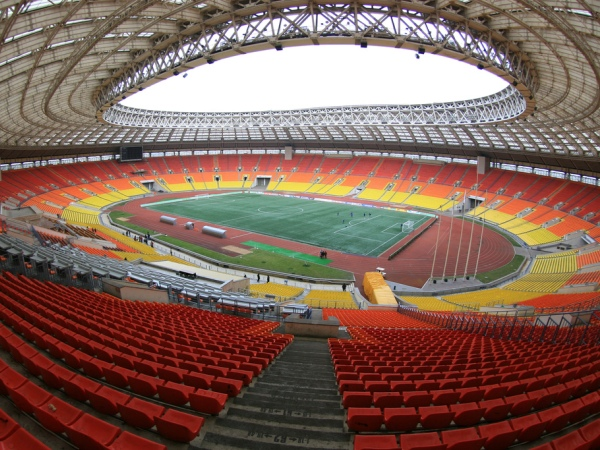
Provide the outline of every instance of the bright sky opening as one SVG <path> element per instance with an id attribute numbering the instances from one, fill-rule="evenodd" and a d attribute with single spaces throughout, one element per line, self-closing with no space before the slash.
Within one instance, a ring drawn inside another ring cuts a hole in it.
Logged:
<path id="1" fill-rule="evenodd" d="M 344 45 L 334 46 L 321 45 L 285 48 L 281 51 L 271 50 L 256 52 L 224 59 L 188 71 L 156 84 L 124 100 L 122 104 L 143 109 L 188 112 L 236 112 L 286 110 L 335 106 L 383 105 L 404 105 L 465 100 L 486 96 L 500 91 L 507 85 L 505 81 L 486 71 L 451 59 L 426 53 L 417 59 L 414 51 L 372 46 L 365 48 Z"/>

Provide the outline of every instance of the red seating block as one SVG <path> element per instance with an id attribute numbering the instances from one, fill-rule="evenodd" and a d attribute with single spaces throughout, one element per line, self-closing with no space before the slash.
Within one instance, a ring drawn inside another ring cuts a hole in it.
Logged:
<path id="1" fill-rule="evenodd" d="M 96 358 L 92 358 L 88 360 L 80 359 L 81 366 L 86 375 L 98 379 L 102 379 L 104 376 L 104 368 L 111 368 L 112 364 L 106 362 Z"/>
<path id="2" fill-rule="evenodd" d="M 575 430 L 565 435 L 558 437 L 552 440 L 551 444 L 554 450 L 559 450 L 590 450 L 590 443 L 584 438 L 579 430 Z"/>
<path id="3" fill-rule="evenodd" d="M 120 429 L 117 427 L 88 414 L 84 414 L 73 423 L 67 426 L 66 433 L 70 440 L 76 447 L 83 448 L 87 450 L 104 450 L 107 446 L 111 444 L 120 433 Z"/>
<path id="4" fill-rule="evenodd" d="M 36 377 L 41 375 L 40 368 L 48 368 L 54 365 L 54 362 L 49 359 L 40 353 L 36 352 L 32 357 L 25 359 L 23 363 L 31 375 L 36 376 Z"/>
<path id="5" fill-rule="evenodd" d="M 204 423 L 204 418 L 171 409 L 169 409 L 161 416 L 155 416 L 154 420 L 159 434 L 169 439 L 179 442 L 189 442 L 192 440 L 199 434 L 200 430 Z"/>
<path id="6" fill-rule="evenodd" d="M 117 405 L 120 416 L 125 422 L 132 426 L 143 429 L 150 429 L 155 425 L 154 418 L 156 416 L 161 416 L 165 411 L 165 407 L 132 396 L 126 403 L 118 403 Z"/>
<path id="7" fill-rule="evenodd" d="M 566 412 L 570 414 L 569 422 L 572 424 L 579 422 L 585 419 L 589 414 L 591 405 L 584 403 L 581 399 L 577 398 L 566 403 L 562 405 L 562 409 Z"/>
<path id="8" fill-rule="evenodd" d="M 164 367 L 164 364 L 154 362 L 147 360 L 134 360 L 134 369 L 140 373 L 155 377 L 158 375 L 158 369 Z"/>
<path id="9" fill-rule="evenodd" d="M 363 432 L 368 431 L 373 432 L 379 430 L 384 421 L 383 414 L 379 408 L 349 408 L 348 411 L 347 423 L 350 430 L 355 431 L 361 431 Z"/>
<path id="10" fill-rule="evenodd" d="M 447 450 L 480 450 L 483 446 L 486 440 L 487 439 L 480 437 L 475 428 L 464 428 L 466 429 L 461 429 L 442 431 L 441 434 L 442 442 L 448 445 Z"/>
<path id="11" fill-rule="evenodd" d="M 406 408 L 386 408 L 384 411 L 384 420 L 385 426 L 388 431 L 411 431 L 415 430 L 420 422 L 421 416 L 417 412 L 415 407 L 408 407 Z"/>
<path id="12" fill-rule="evenodd" d="M 189 394 L 190 407 L 197 411 L 213 415 L 218 415 L 224 407 L 228 398 L 227 394 L 201 389 L 197 389 L 194 393 Z"/>
<path id="13" fill-rule="evenodd" d="M 580 433 L 590 445 L 590 449 L 600 448 L 600 420 L 595 420 L 579 429 Z"/>

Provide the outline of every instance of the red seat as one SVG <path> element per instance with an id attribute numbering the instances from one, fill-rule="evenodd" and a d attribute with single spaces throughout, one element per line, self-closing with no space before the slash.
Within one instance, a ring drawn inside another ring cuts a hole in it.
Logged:
<path id="1" fill-rule="evenodd" d="M 558 384 L 547 388 L 548 392 L 555 395 L 554 404 L 558 404 L 566 402 L 571 398 L 574 391 L 575 391 L 575 387 L 569 387 L 564 384 Z"/>
<path id="2" fill-rule="evenodd" d="M 512 404 L 510 412 L 511 416 L 520 416 L 530 413 L 535 403 L 535 399 L 531 399 L 525 394 L 519 394 L 514 396 L 510 397 L 510 401 Z"/>
<path id="3" fill-rule="evenodd" d="M 211 375 L 199 373 L 188 373 L 183 375 L 183 382 L 185 385 L 192 386 L 197 388 L 206 389 L 210 388 L 211 384 L 215 377 Z"/>
<path id="4" fill-rule="evenodd" d="M 240 380 L 233 379 L 222 377 L 218 377 L 211 381 L 211 389 L 217 392 L 225 393 L 231 397 L 234 397 L 238 395 L 243 387 L 243 382 Z"/>
<path id="5" fill-rule="evenodd" d="M 36 376 L 36 377 L 41 375 L 40 368 L 48 368 L 54 365 L 54 362 L 49 359 L 40 353 L 36 352 L 32 357 L 25 359 L 23 363 L 31 375 Z"/>
<path id="6" fill-rule="evenodd" d="M 81 369 L 81 361 L 83 360 L 88 361 L 93 358 L 79 350 L 73 350 L 68 352 L 64 352 L 64 359 L 67 365 L 76 370 Z"/>
<path id="7" fill-rule="evenodd" d="M 370 432 L 378 431 L 383 423 L 383 414 L 379 408 L 349 408 L 348 413 L 347 422 L 349 429 L 353 431 Z"/>
<path id="8" fill-rule="evenodd" d="M 427 406 L 418 408 L 418 411 L 421 417 L 421 424 L 424 429 L 439 429 L 448 428 L 454 417 L 455 413 L 449 410 L 448 406 Z"/>
<path id="9" fill-rule="evenodd" d="M 165 407 L 157 404 L 140 399 L 136 397 L 132 397 L 125 403 L 118 403 L 117 405 L 120 416 L 125 422 L 132 426 L 143 429 L 150 429 L 155 425 L 154 418 L 156 416 L 161 416 L 165 411 Z"/>
<path id="10" fill-rule="evenodd" d="M 118 411 L 117 403 L 125 403 L 132 397 L 129 395 L 106 386 L 101 386 L 101 388 L 94 391 L 86 390 L 89 402 L 95 410 L 101 413 L 109 415 L 116 415 Z"/>
<path id="11" fill-rule="evenodd" d="M 403 397 L 400 393 L 396 392 L 374 392 L 373 395 L 373 404 L 377 407 L 382 409 L 389 408 L 394 408 L 403 406 Z"/>
<path id="12" fill-rule="evenodd" d="M 92 391 L 93 392 L 99 390 L 102 385 L 92 380 L 80 375 L 76 375 L 70 379 L 62 379 L 63 387 L 68 396 L 76 400 L 84 402 L 88 400 L 87 391 Z"/>
<path id="13" fill-rule="evenodd" d="M 54 365 L 48 368 L 42 367 L 40 365 L 40 373 L 43 380 L 47 385 L 56 389 L 61 389 L 64 385 L 64 380 L 69 380 L 75 377 L 75 373 L 59 365 Z"/>
<path id="14" fill-rule="evenodd" d="M 442 389 L 429 392 L 433 395 L 432 403 L 437 406 L 444 405 L 449 405 L 456 404 L 459 400 L 461 394 L 451 389 Z"/>
<path id="15" fill-rule="evenodd" d="M 489 386 L 483 386 L 484 394 L 484 400 L 489 400 L 503 398 L 506 394 L 508 387 L 504 385 L 493 385 Z"/>
<path id="16" fill-rule="evenodd" d="M 4 411 L 0 409 L 0 441 L 4 440 L 7 437 L 17 429 L 21 426 L 16 422 L 8 415 Z"/>
<path id="17" fill-rule="evenodd" d="M 113 355 L 113 360 L 115 364 L 121 367 L 126 368 L 130 370 L 135 370 L 135 362 L 140 360 L 139 358 L 134 356 L 123 353 Z"/>
<path id="18" fill-rule="evenodd" d="M 146 360 L 135 360 L 134 363 L 134 367 L 137 372 L 148 375 L 154 377 L 158 376 L 158 369 L 164 367 L 164 364 L 158 363 L 152 361 Z"/>
<path id="19" fill-rule="evenodd" d="M 42 443 L 23 428 L 19 427 L 5 439 L 0 442 L 0 449 L 16 449 L 39 450 L 49 450 L 51 449 Z"/>
<path id="20" fill-rule="evenodd" d="M 160 399 L 164 401 L 173 405 L 182 406 L 189 402 L 189 394 L 195 392 L 196 388 L 168 381 L 163 384 L 157 385 L 157 391 Z"/>
<path id="21" fill-rule="evenodd" d="M 391 391 L 402 393 L 415 391 L 415 386 L 414 382 L 410 381 L 402 380 L 404 381 L 390 381 L 390 387 Z"/>
<path id="22" fill-rule="evenodd" d="M 502 450 L 512 445 L 519 435 L 519 430 L 513 430 L 508 421 L 504 421 L 496 423 L 478 426 L 479 435 L 487 440 L 484 445 L 486 450 Z"/>
<path id="23" fill-rule="evenodd" d="M 354 440 L 354 450 L 385 450 L 398 449 L 398 443 L 396 439 L 395 435 L 355 435 Z"/>
<path id="24" fill-rule="evenodd" d="M 435 432 L 425 432 L 427 433 L 405 434 L 400 435 L 400 446 L 402 450 L 446 450 L 447 444 L 441 442 L 439 435 Z"/>
<path id="25" fill-rule="evenodd" d="M 453 405 L 450 405 L 449 410 L 455 413 L 454 419 L 454 423 L 459 426 L 472 426 L 478 424 L 481 420 L 485 412 L 485 408 L 480 407 L 477 403 L 473 402 L 468 403 L 461 403 Z"/>
<path id="26" fill-rule="evenodd" d="M 121 388 L 125 388 L 129 386 L 128 376 L 136 377 L 137 372 L 123 367 L 117 366 L 111 366 L 113 367 L 103 369 L 104 377 L 108 383 L 114 386 Z"/>
<path id="27" fill-rule="evenodd" d="M 56 397 L 51 397 L 46 403 L 33 408 L 33 412 L 37 420 L 47 429 L 55 433 L 62 433 L 66 431 L 67 426 L 75 422 L 83 413 L 81 410 L 71 405 Z"/>
<path id="28" fill-rule="evenodd" d="M 404 402 L 405 406 L 410 407 L 419 407 L 428 406 L 432 404 L 433 395 L 426 392 L 413 391 L 415 392 L 404 392 L 403 394 Z"/>
<path id="29" fill-rule="evenodd" d="M 155 416 L 154 420 L 156 425 L 157 430 L 160 435 L 177 442 L 190 442 L 199 434 L 200 430 L 204 423 L 204 418 L 172 409 L 168 409 L 162 416 Z"/>
<path id="30" fill-rule="evenodd" d="M 371 392 L 361 392 L 347 391 L 343 393 L 342 404 L 344 408 L 355 407 L 370 407 L 373 402 L 373 398 Z"/>
<path id="31" fill-rule="evenodd" d="M 507 404 L 504 399 L 500 398 L 499 399 L 487 400 L 482 401 L 478 403 L 481 408 L 485 408 L 485 411 L 483 417 L 485 421 L 490 422 L 495 422 L 506 419 L 511 410 L 512 404 L 509 403 Z"/>
<path id="32" fill-rule="evenodd" d="M 421 416 L 414 407 L 407 407 L 405 408 L 386 408 L 384 411 L 384 420 L 385 426 L 388 431 L 411 431 L 415 430 L 420 422 Z"/>
<path id="33" fill-rule="evenodd" d="M 177 383 L 182 383 L 184 375 L 189 373 L 189 369 L 183 369 L 176 367 L 170 367 L 167 366 L 158 368 L 157 373 L 158 371 L 158 377 L 167 381 L 171 381 Z"/>
<path id="34" fill-rule="evenodd" d="M 590 449 L 600 448 L 600 420 L 596 419 L 579 429 L 582 435 L 590 445 Z"/>
<path id="35" fill-rule="evenodd" d="M 447 450 L 480 450 L 487 439 L 480 437 L 475 428 L 464 428 L 466 429 L 447 430 L 441 432 L 442 442 L 448 445 Z"/>
<path id="36" fill-rule="evenodd" d="M 205 365 L 202 370 L 202 373 L 208 374 L 217 377 L 225 377 L 227 374 L 229 369 L 224 367 L 221 367 L 213 365 Z"/>
<path id="37" fill-rule="evenodd" d="M 0 394 L 4 395 L 8 395 L 9 389 L 13 390 L 24 384 L 28 381 L 27 378 L 22 375 L 11 368 L 7 366 L 2 372 L 2 376 L 0 376 Z"/>
<path id="38" fill-rule="evenodd" d="M 140 449 L 149 450 L 168 450 L 165 445 L 152 441 L 131 433 L 124 431 L 118 436 L 108 448 L 108 450 L 136 450 Z"/>
<path id="39" fill-rule="evenodd" d="M 583 420 L 589 415 L 591 405 L 584 403 L 581 399 L 577 398 L 566 403 L 562 405 L 564 411 L 570 414 L 569 420 L 572 425 Z"/>
<path id="40" fill-rule="evenodd" d="M 70 440 L 76 447 L 88 450 L 103 450 L 112 443 L 121 432 L 119 428 L 113 425 L 103 421 L 89 414 L 84 414 L 73 423 L 67 426 L 66 433 Z"/>
<path id="41" fill-rule="evenodd" d="M 228 398 L 227 394 L 201 389 L 197 389 L 194 393 L 189 394 L 189 399 L 190 407 L 195 410 L 206 414 L 217 415 L 221 412 L 225 405 Z"/>
<path id="42" fill-rule="evenodd" d="M 81 366 L 86 375 L 98 379 L 102 379 L 104 376 L 104 368 L 111 368 L 112 364 L 106 362 L 95 358 L 91 358 L 88 360 L 80 359 Z"/>
<path id="43" fill-rule="evenodd" d="M 591 450 L 590 444 L 583 436 L 579 430 L 575 430 L 565 435 L 558 437 L 552 440 L 551 445 L 554 450 Z"/>
<path id="44" fill-rule="evenodd" d="M 540 438 L 546 427 L 549 421 L 542 421 L 537 414 L 531 414 L 520 417 L 516 417 L 509 420 L 512 428 L 519 431 L 519 434 L 517 438 L 519 442 L 531 442 Z"/>
<path id="45" fill-rule="evenodd" d="M 230 369 L 227 375 L 228 378 L 240 380 L 242 381 L 244 386 L 249 386 L 252 381 L 253 377 L 253 373 L 250 371 L 239 369 Z"/>
<path id="46" fill-rule="evenodd" d="M 545 409 L 551 406 L 555 401 L 556 397 L 556 393 L 550 393 L 547 388 L 543 388 L 538 390 L 530 392 L 527 394 L 531 399 L 535 399 L 534 410 L 540 410 Z"/>
<path id="47" fill-rule="evenodd" d="M 545 410 L 538 411 L 538 415 L 542 421 L 547 421 L 546 432 L 549 433 L 559 431 L 566 427 L 569 422 L 571 413 L 564 411 L 562 407 L 559 405 Z"/>
<path id="48" fill-rule="evenodd" d="M 154 397 L 157 393 L 157 386 L 165 383 L 165 381 L 157 378 L 140 373 L 138 373 L 136 377 L 128 376 L 128 382 L 133 392 L 140 395 L 148 397 Z"/>
<path id="49" fill-rule="evenodd" d="M 460 394 L 459 402 L 462 403 L 478 402 L 483 400 L 484 395 L 485 391 L 483 389 L 475 388 L 460 388 L 455 390 Z"/>
<path id="50" fill-rule="evenodd" d="M 344 392 L 349 391 L 357 391 L 364 392 L 365 390 L 364 382 L 360 380 L 342 380 L 339 384 L 339 392 L 343 394 Z"/>
<path id="51" fill-rule="evenodd" d="M 38 406 L 47 402 L 52 396 L 49 392 L 29 381 L 27 381 L 15 389 L 8 387 L 8 394 L 11 399 L 20 410 L 29 414 L 32 414 L 34 410 L 34 406 Z"/>

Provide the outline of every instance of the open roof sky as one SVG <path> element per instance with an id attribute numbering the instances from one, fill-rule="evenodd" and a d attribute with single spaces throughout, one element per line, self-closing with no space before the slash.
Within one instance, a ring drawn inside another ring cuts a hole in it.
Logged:
<path id="1" fill-rule="evenodd" d="M 488 72 L 458 61 L 426 53 L 417 60 L 415 51 L 370 46 L 366 49 L 352 46 L 321 46 L 286 48 L 282 51 L 268 50 L 221 60 L 211 65 L 204 65 L 180 75 L 161 82 L 129 97 L 122 103 L 128 106 L 154 110 L 209 112 L 228 112 L 283 110 L 335 106 L 432 103 L 471 99 L 493 94 L 506 86 L 506 82 Z"/>

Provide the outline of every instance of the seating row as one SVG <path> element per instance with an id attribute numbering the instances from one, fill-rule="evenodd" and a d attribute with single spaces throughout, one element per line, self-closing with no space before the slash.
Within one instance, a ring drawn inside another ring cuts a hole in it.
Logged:
<path id="1" fill-rule="evenodd" d="M 529 443 L 537 440 L 545 433 L 550 433 L 562 429 L 574 420 L 572 416 L 559 414 L 555 416 L 547 415 L 543 416 L 535 414 L 511 419 L 507 421 L 466 428 L 455 429 L 438 432 L 427 432 L 403 434 L 356 435 L 354 441 L 354 450 L 380 449 L 389 450 L 401 448 L 403 450 L 461 450 L 502 450 L 516 443 Z M 534 448 L 536 450 L 591 450 L 600 447 L 600 421 L 596 420 L 579 429 L 560 437 L 555 438 L 551 442 Z"/>
<path id="2" fill-rule="evenodd" d="M 189 442 L 197 436 L 205 418 L 161 406 L 138 398 L 85 377 L 53 362 L 24 342 L 4 326 L 0 325 L 0 345 L 9 352 L 15 361 L 24 365 L 32 376 L 40 378 L 50 388 L 64 391 L 70 398 L 82 402 L 88 402 L 99 413 L 114 416 L 118 414 L 126 423 L 139 428 L 148 429 L 155 427 L 159 434 L 172 440 L 183 442 Z M 14 370 L 0 360 L 0 394 L 8 395 L 21 410 L 36 417 L 47 429 L 57 433 L 65 431 L 55 422 L 80 417 L 83 413 L 79 409 L 55 397 Z M 208 404 L 217 402 L 224 406 L 226 395 L 208 392 L 189 393 L 195 396 L 190 402 L 195 402 L 200 410 L 210 408 Z M 60 412 L 55 406 L 61 404 Z"/>
<path id="3" fill-rule="evenodd" d="M 7 449 L 16 449 L 41 450 L 50 450 L 49 448 L 23 428 L 7 414 L 2 410 L 0 410 L 0 448 Z"/>

